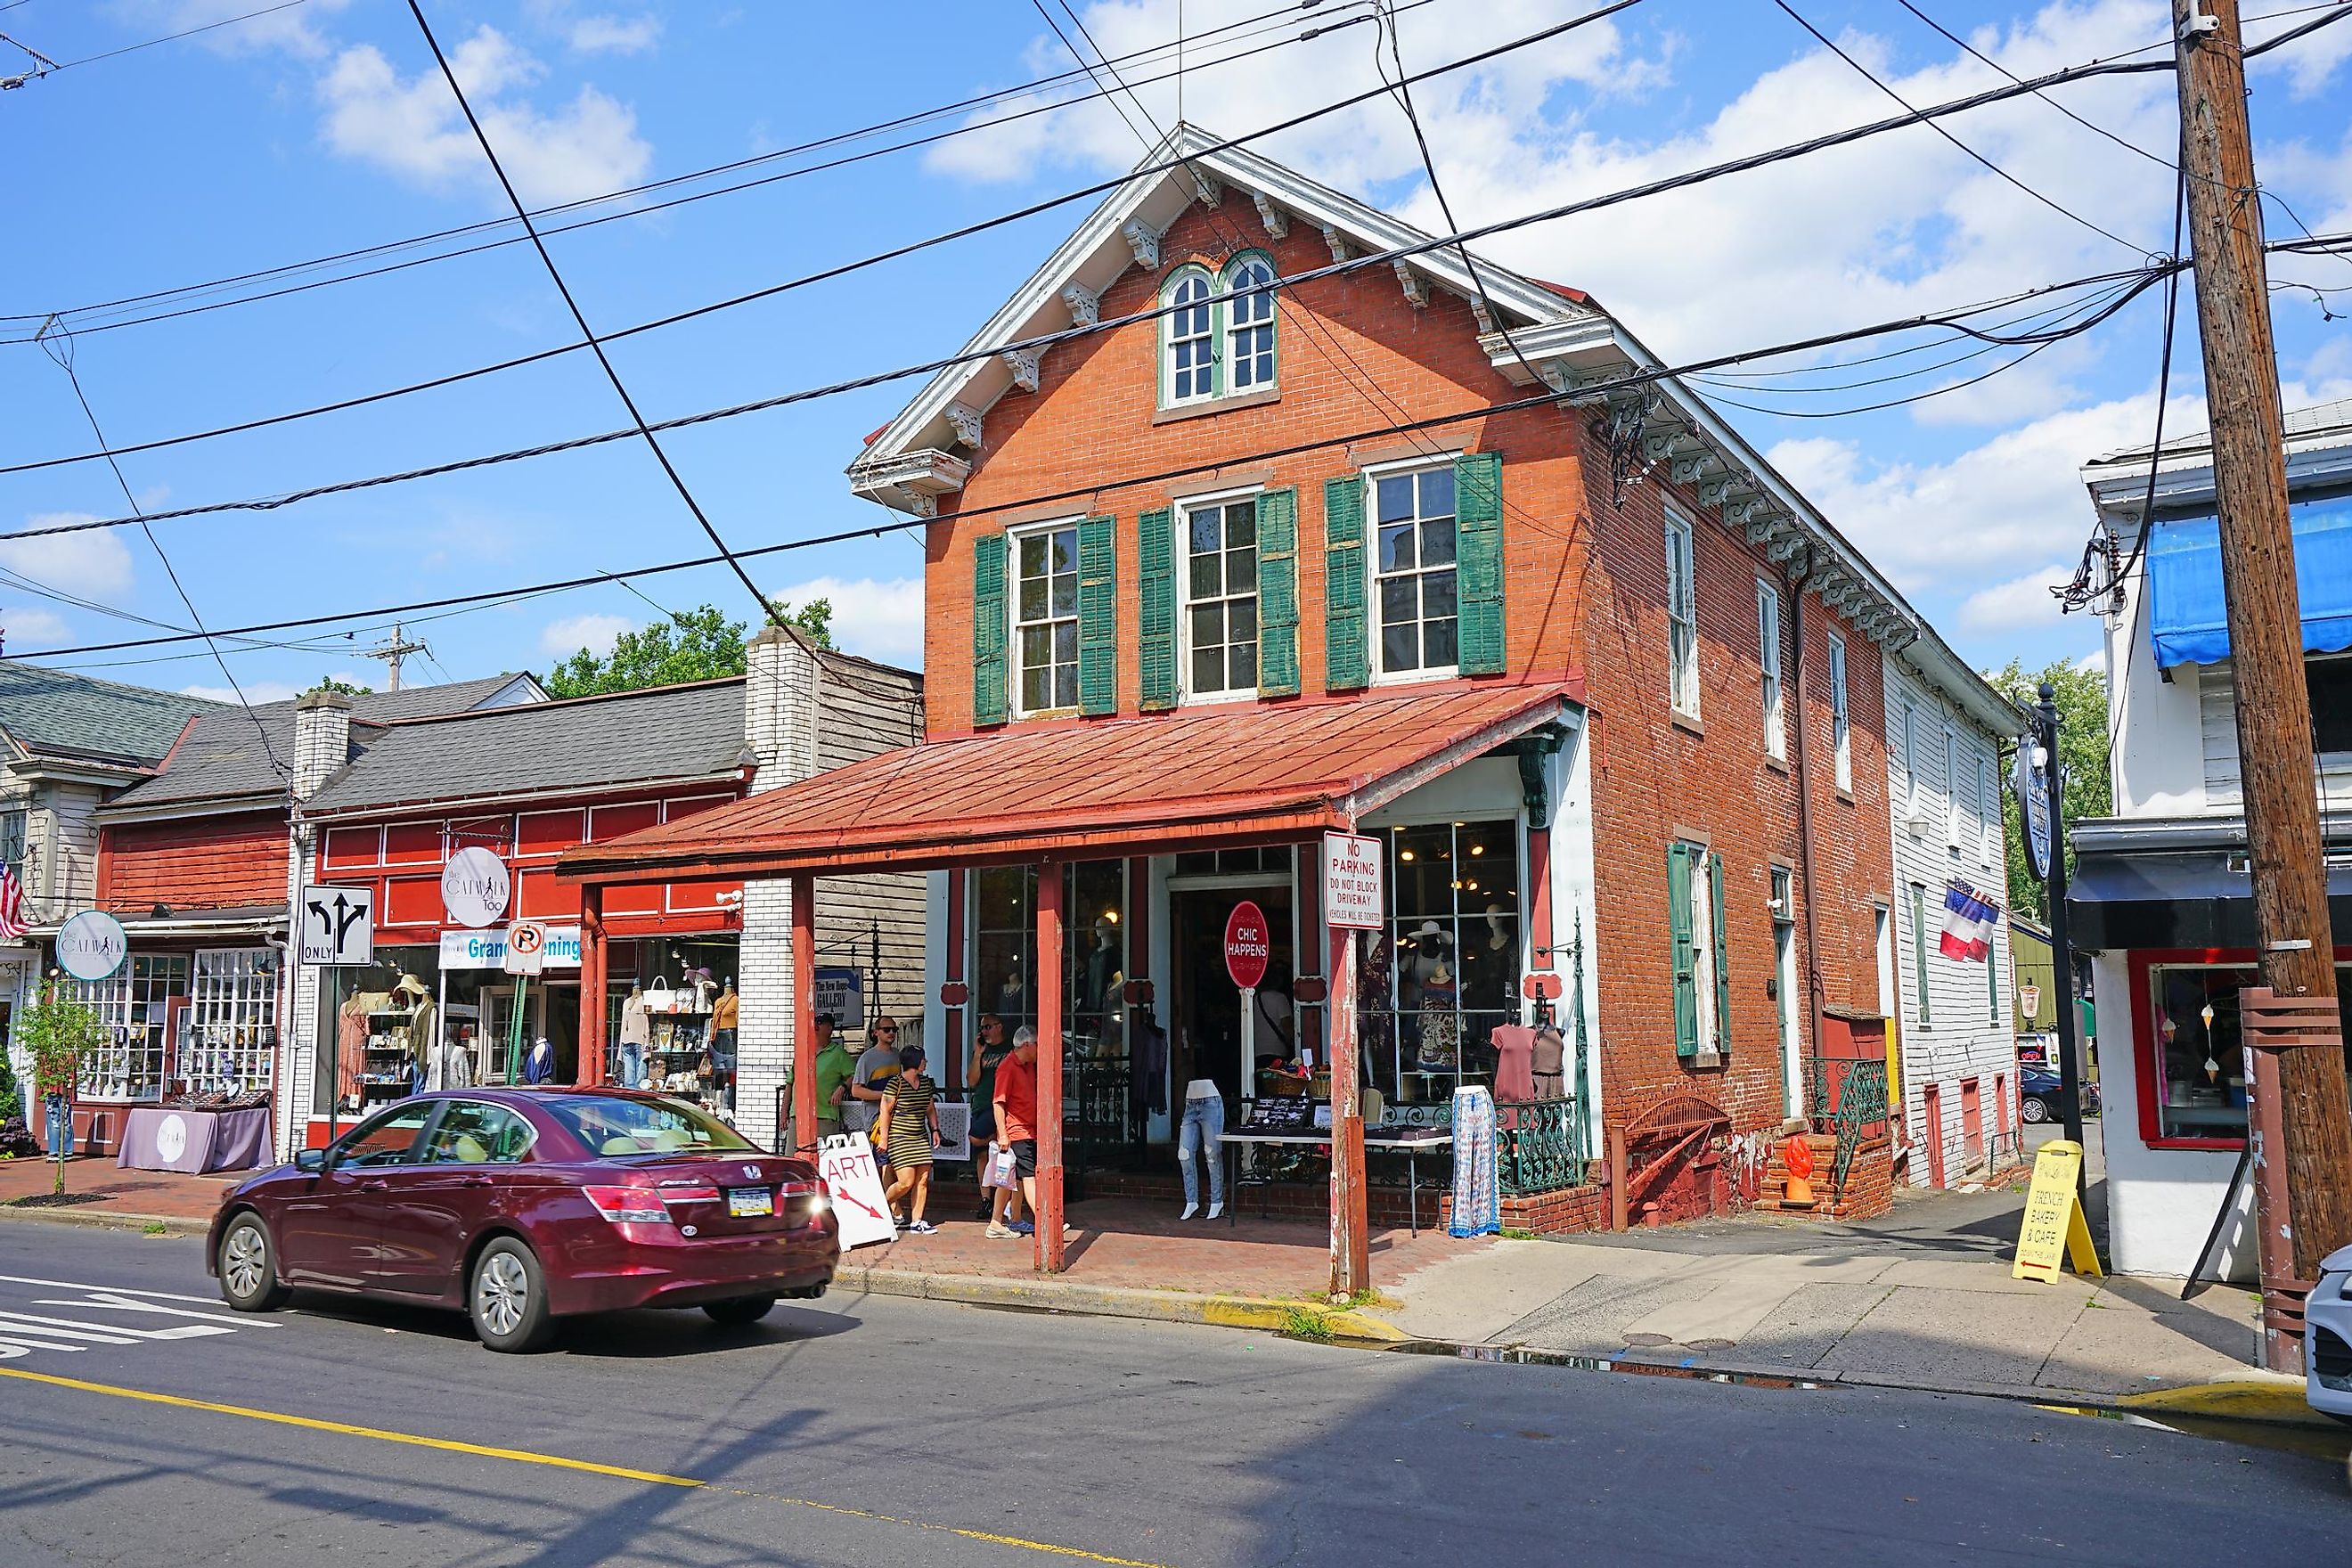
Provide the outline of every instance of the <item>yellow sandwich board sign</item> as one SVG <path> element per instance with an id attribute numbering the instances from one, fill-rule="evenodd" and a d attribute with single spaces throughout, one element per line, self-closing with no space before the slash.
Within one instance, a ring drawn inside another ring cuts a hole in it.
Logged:
<path id="1" fill-rule="evenodd" d="M 2022 1217 L 2011 1277 L 2053 1280 L 2070 1257 L 2076 1274 L 2090 1278 L 2104 1277 L 2078 1198 L 2078 1182 L 2083 1157 L 2082 1145 L 2070 1141 L 2053 1140 L 2041 1147 Z"/>

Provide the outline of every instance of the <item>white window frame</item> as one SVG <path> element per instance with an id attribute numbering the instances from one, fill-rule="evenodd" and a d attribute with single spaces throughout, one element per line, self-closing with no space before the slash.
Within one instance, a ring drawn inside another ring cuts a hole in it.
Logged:
<path id="1" fill-rule="evenodd" d="M 1768 579 L 1759 577 L 1757 586 L 1765 755 L 1773 761 L 1787 761 L 1786 700 L 1782 665 L 1782 605 L 1779 588 Z"/>
<path id="2" fill-rule="evenodd" d="M 1248 254 L 1233 263 L 1217 278 L 1215 294 L 1219 350 L 1216 378 L 1219 395 L 1244 395 L 1271 390 L 1279 384 L 1279 347 L 1276 340 L 1276 301 L 1273 289 L 1243 297 L 1238 302 L 1244 309 L 1263 310 L 1263 316 L 1245 321 L 1236 320 L 1234 286 L 1240 273 L 1254 266 L 1265 268 L 1269 284 L 1278 284 L 1279 279 L 1271 260 L 1262 254 Z M 1268 334 L 1265 356 L 1271 363 L 1265 378 L 1243 386 L 1237 379 L 1244 366 L 1255 361 L 1256 350 L 1243 351 L 1236 341 L 1240 334 L 1263 330 Z"/>
<path id="3" fill-rule="evenodd" d="M 1206 290 L 1196 305 L 1185 305 L 1184 310 L 1202 310 L 1206 324 L 1201 333 L 1179 333 L 1181 312 L 1171 309 L 1161 320 L 1160 354 L 1160 403 L 1165 408 L 1187 406 L 1214 400 L 1222 392 L 1219 358 L 1222 334 L 1219 280 L 1214 273 L 1197 264 L 1187 264 L 1163 284 L 1160 298 L 1161 306 L 1175 307 L 1179 289 L 1196 279 Z M 1178 343 L 1200 342 L 1205 345 L 1208 362 L 1198 372 L 1205 379 L 1206 386 L 1180 395 L 1176 391 Z"/>
<path id="4" fill-rule="evenodd" d="M 1007 529 L 1008 549 L 1006 608 L 1007 621 L 1007 669 L 1010 711 L 1020 717 L 1076 710 L 1077 700 L 1075 689 L 1071 703 L 1032 707 L 1024 702 L 1024 661 L 1021 635 L 1024 625 L 1070 623 L 1074 640 L 1071 666 L 1075 672 L 1078 659 L 1075 644 L 1079 618 L 1076 598 L 1076 559 L 1077 550 L 1076 535 L 1083 518 L 1073 516 Z M 1047 617 L 1042 624 L 1024 621 L 1020 602 L 1022 543 L 1026 540 L 1066 531 L 1072 534 L 1070 576 L 1074 579 L 1071 610 L 1066 616 L 1052 613 L 1050 555 L 1047 566 L 1048 584 Z M 1049 652 L 1048 672 L 1056 662 Z"/>
<path id="5" fill-rule="evenodd" d="M 1851 722 L 1847 686 L 1847 645 L 1839 632 L 1828 632 L 1829 665 L 1831 686 L 1831 716 L 1835 782 L 1837 788 L 1851 793 L 1853 786 Z"/>
<path id="6" fill-rule="evenodd" d="M 1980 752 L 1976 758 L 1979 809 L 1980 818 L 1979 852 L 1980 864 L 1987 868 L 1998 867 L 2004 858 L 2004 831 L 2002 813 L 1995 780 L 1997 772 L 1992 755 Z"/>
<path id="7" fill-rule="evenodd" d="M 1412 476 L 1415 480 L 1415 523 L 1422 521 L 1418 510 L 1419 475 L 1451 468 L 1459 452 L 1450 451 L 1429 458 L 1419 458 L 1368 466 L 1361 470 L 1365 505 L 1366 621 L 1370 659 L 1374 685 L 1402 684 L 1455 678 L 1459 674 L 1460 621 L 1459 543 L 1459 492 L 1457 488 L 1454 516 L 1456 659 L 1444 666 L 1424 665 L 1407 670 L 1391 671 L 1386 668 L 1381 585 L 1384 574 L 1381 571 L 1378 487 L 1381 479 Z M 1416 564 L 1410 574 L 1417 578 L 1430 569 L 1419 563 L 1418 539 L 1416 535 Z M 1426 625 L 1425 615 L 1418 624 Z"/>
<path id="8" fill-rule="evenodd" d="M 1918 714 L 1916 707 L 1906 700 L 1901 704 L 1902 752 L 1906 772 L 1906 786 L 1904 810 L 1906 825 L 1916 818 L 1922 802 L 1923 785 L 1917 735 Z"/>
<path id="9" fill-rule="evenodd" d="M 1963 831 L 1965 808 L 1959 784 L 1963 772 L 1961 745 L 1957 727 L 1947 718 L 1944 726 L 1944 753 L 1947 843 L 1954 851 L 1959 850 L 1964 843 Z"/>
<path id="10" fill-rule="evenodd" d="M 1668 629 L 1669 679 L 1668 693 L 1671 710 L 1695 721 L 1700 718 L 1698 634 L 1696 609 L 1696 542 L 1693 523 L 1670 508 L 1664 514 L 1664 540 Z"/>
<path id="11" fill-rule="evenodd" d="M 1263 487 L 1251 487 L 1187 497 L 1175 502 L 1177 570 L 1180 575 L 1177 650 L 1181 700 L 1183 703 L 1217 703 L 1256 699 L 1258 684 L 1205 692 L 1196 689 L 1192 678 L 1193 641 L 1191 613 L 1195 605 L 1191 571 L 1192 553 L 1191 518 L 1193 510 L 1225 507 L 1236 501 L 1259 500 L 1265 493 Z M 1248 598 L 1262 617 L 1261 592 L 1254 577 Z M 1263 658 L 1262 619 L 1256 619 L 1257 634 L 1254 638 Z M 1227 602 L 1241 596 L 1228 593 L 1218 596 L 1218 603 Z"/>

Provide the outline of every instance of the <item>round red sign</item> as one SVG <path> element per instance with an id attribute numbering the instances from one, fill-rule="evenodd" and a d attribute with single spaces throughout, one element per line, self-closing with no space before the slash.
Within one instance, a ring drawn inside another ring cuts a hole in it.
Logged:
<path id="1" fill-rule="evenodd" d="M 1271 952 L 1269 929 L 1265 914 L 1254 901 L 1244 900 L 1236 906 L 1229 918 L 1224 937 L 1224 953 L 1229 974 L 1238 988 L 1254 990 L 1265 979 Z"/>

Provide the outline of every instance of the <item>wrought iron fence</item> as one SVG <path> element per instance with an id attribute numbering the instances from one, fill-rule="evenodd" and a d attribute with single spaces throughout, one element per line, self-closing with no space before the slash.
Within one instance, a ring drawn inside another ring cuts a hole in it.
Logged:
<path id="1" fill-rule="evenodd" d="M 1832 1202 L 1842 1202 L 1855 1153 L 1874 1128 L 1884 1129 L 1888 1120 L 1887 1073 L 1883 1059 L 1862 1059 L 1844 1063 L 1845 1070 L 1835 1089 L 1833 1123 L 1836 1140 L 1832 1173 Z"/>
<path id="2" fill-rule="evenodd" d="M 1589 1158 L 1584 1121 L 1576 1099 L 1565 1099 L 1504 1104 L 1496 1107 L 1498 1173 L 1500 1189 L 1506 1195 L 1525 1196 L 1582 1185 Z"/>

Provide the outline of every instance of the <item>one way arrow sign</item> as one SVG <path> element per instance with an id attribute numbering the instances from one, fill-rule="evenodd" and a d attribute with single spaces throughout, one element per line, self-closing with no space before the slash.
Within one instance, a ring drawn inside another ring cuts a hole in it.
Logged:
<path id="1" fill-rule="evenodd" d="M 315 886 L 304 889 L 299 923 L 299 959 L 301 963 L 326 965 L 366 965 L 373 963 L 373 888 Z"/>

